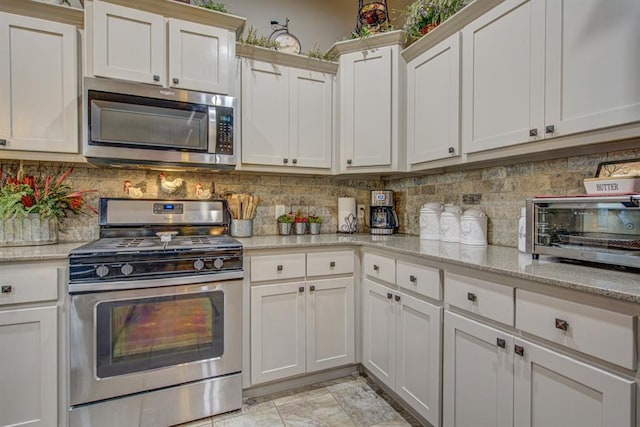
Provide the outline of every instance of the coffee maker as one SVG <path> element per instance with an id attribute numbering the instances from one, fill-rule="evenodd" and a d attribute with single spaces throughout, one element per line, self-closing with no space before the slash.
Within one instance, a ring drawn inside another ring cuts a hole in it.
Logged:
<path id="1" fill-rule="evenodd" d="M 394 206 L 394 192 L 391 190 L 371 190 L 370 213 L 370 225 L 369 229 L 371 234 L 392 234 L 398 231 L 398 218 Z"/>

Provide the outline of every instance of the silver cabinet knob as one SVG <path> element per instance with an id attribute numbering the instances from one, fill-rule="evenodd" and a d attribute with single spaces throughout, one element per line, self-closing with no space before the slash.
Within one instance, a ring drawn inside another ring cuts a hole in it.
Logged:
<path id="1" fill-rule="evenodd" d="M 380 267 L 377 265 L 373 265 L 373 270 L 375 271 L 379 271 Z"/>
<path id="2" fill-rule="evenodd" d="M 496 345 L 497 343 L 497 346 L 504 349 L 506 346 L 506 342 L 505 340 L 501 338 L 497 338 Z"/>
<path id="3" fill-rule="evenodd" d="M 153 81 L 158 82 L 160 81 L 160 76 L 158 75 L 154 75 L 153 77 Z"/>
<path id="4" fill-rule="evenodd" d="M 524 356 L 524 347 L 517 345 L 515 345 L 514 348 L 514 353 L 522 357 Z"/>
<path id="5" fill-rule="evenodd" d="M 398 295 L 395 296 L 395 301 L 398 302 L 401 300 L 401 297 Z"/>
<path id="6" fill-rule="evenodd" d="M 387 293 L 387 297 L 388 299 L 392 299 L 393 297 L 394 296 L 390 293 Z"/>
<path id="7" fill-rule="evenodd" d="M 2 285 L 0 288 L 0 293 L 5 294 L 7 294 L 13 292 L 13 289 L 11 285 Z"/>
<path id="8" fill-rule="evenodd" d="M 305 288 L 302 286 L 300 286 L 298 290 L 300 294 L 301 293 L 304 293 Z"/>
<path id="9" fill-rule="evenodd" d="M 313 291 L 311 292 L 315 291 L 315 286 L 313 285 L 310 286 L 310 291 Z"/>
<path id="10" fill-rule="evenodd" d="M 472 302 L 476 302 L 477 300 L 477 296 L 473 293 L 469 292 L 468 294 L 467 292 L 467 299 Z"/>
<path id="11" fill-rule="evenodd" d="M 413 275 L 409 275 L 411 276 L 409 278 L 410 282 L 414 283 L 417 282 L 417 277 Z"/>
<path id="12" fill-rule="evenodd" d="M 448 153 L 451 154 L 455 154 L 455 148 L 453 147 L 449 147 L 448 149 Z"/>
<path id="13" fill-rule="evenodd" d="M 330 267 L 335 267 L 336 264 L 335 261 L 331 261 L 330 263 Z"/>
<path id="14" fill-rule="evenodd" d="M 288 164 L 288 160 L 289 162 L 288 158 L 283 158 L 283 162 L 284 164 Z"/>
<path id="15" fill-rule="evenodd" d="M 277 271 L 283 271 L 283 265 L 278 265 L 277 267 Z"/>
<path id="16" fill-rule="evenodd" d="M 565 320 L 557 318 L 555 320 L 555 328 L 564 331 L 568 331 L 569 326 L 569 322 Z"/>
<path id="17" fill-rule="evenodd" d="M 7 140 L 5 139 L 0 139 L 0 146 L 7 146 Z"/>
<path id="18" fill-rule="evenodd" d="M 538 135 L 538 131 L 537 128 L 534 128 L 529 130 L 529 136 L 532 137 L 533 137 Z"/>
<path id="19" fill-rule="evenodd" d="M 297 159 L 292 159 L 292 163 L 295 164 L 297 164 Z"/>
<path id="20" fill-rule="evenodd" d="M 347 165 L 352 165 L 352 159 L 348 159 L 347 161 Z"/>
<path id="21" fill-rule="evenodd" d="M 553 125 L 547 125 L 545 128 L 545 133 L 549 134 L 550 133 L 554 133 L 555 131 L 555 126 Z"/>
<path id="22" fill-rule="evenodd" d="M 177 78 L 173 78 L 172 80 L 174 84 L 178 84 L 179 83 L 179 79 Z"/>

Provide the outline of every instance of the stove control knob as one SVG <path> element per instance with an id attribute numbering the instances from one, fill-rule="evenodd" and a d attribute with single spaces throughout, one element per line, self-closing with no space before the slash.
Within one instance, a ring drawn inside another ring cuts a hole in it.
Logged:
<path id="1" fill-rule="evenodd" d="M 105 265 L 101 265 L 97 267 L 95 273 L 96 271 L 97 276 L 101 278 L 106 276 L 109 272 L 109 267 Z"/>
<path id="2" fill-rule="evenodd" d="M 201 259 L 196 259 L 198 260 L 194 261 L 194 265 L 193 265 L 195 270 L 199 271 L 203 269 L 205 265 L 204 261 Z"/>
<path id="3" fill-rule="evenodd" d="M 131 264 L 127 263 L 121 267 L 121 271 L 123 275 L 127 276 L 131 274 L 133 271 L 133 267 Z"/>
<path id="4" fill-rule="evenodd" d="M 214 260 L 213 264 L 216 269 L 221 269 L 223 267 L 224 261 L 220 258 L 218 258 Z"/>

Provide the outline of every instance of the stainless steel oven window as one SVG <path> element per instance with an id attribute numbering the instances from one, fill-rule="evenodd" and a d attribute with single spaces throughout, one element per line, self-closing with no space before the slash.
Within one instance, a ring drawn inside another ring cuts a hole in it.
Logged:
<path id="1" fill-rule="evenodd" d="M 96 373 L 98 378 L 106 378 L 191 362 L 221 357 L 224 352 L 224 293 L 219 290 L 206 293 L 162 296 L 100 302 L 96 307 Z"/>

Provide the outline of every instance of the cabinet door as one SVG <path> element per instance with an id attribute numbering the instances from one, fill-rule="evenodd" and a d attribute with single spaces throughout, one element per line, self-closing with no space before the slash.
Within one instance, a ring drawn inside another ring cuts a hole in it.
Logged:
<path id="1" fill-rule="evenodd" d="M 640 121 L 640 86 L 637 79 L 640 74 L 640 50 L 637 45 L 640 38 L 640 3 L 636 0 L 618 0 L 606 2 L 606 6 L 599 0 L 546 0 L 546 111 L 545 124 L 554 126 L 554 135 L 562 135 Z"/>
<path id="2" fill-rule="evenodd" d="M 251 286 L 251 381 L 253 385 L 304 373 L 306 369 L 305 364 L 305 282 L 296 282 L 283 284 Z"/>
<path id="3" fill-rule="evenodd" d="M 393 389 L 395 385 L 396 365 L 396 312 L 393 300 L 393 290 L 365 278 L 363 289 L 363 364 L 368 369 L 378 378 Z"/>
<path id="4" fill-rule="evenodd" d="M 354 277 L 347 278 L 316 280 L 308 282 L 308 291 L 306 303 L 306 323 L 307 339 L 306 343 L 307 359 L 307 372 L 317 371 L 355 362 L 355 329 L 354 306 Z"/>
<path id="5" fill-rule="evenodd" d="M 409 165 L 460 155 L 460 34 L 457 33 L 450 37 L 413 60 L 407 66 L 408 73 L 407 86 L 407 157 Z"/>
<path id="6" fill-rule="evenodd" d="M 57 308 L 51 307 L 0 311 L 0 384 L 2 396 L 0 403 L 0 426 L 28 426 L 49 427 L 57 425 L 57 408 L 58 404 L 57 393 Z"/>
<path id="7" fill-rule="evenodd" d="M 165 27 L 164 18 L 159 15 L 96 0 L 93 5 L 93 71 L 96 76 L 122 79 L 158 85 L 164 85 L 166 81 L 165 48 Z"/>
<path id="8" fill-rule="evenodd" d="M 283 66 L 245 58 L 242 62 L 242 162 L 251 164 L 272 165 L 282 166 L 289 163 L 289 69 Z"/>
<path id="9" fill-rule="evenodd" d="M 76 30 L 74 26 L 0 12 L 0 131 L 1 149 L 73 153 L 78 153 L 77 98 L 77 51 Z"/>
<path id="10" fill-rule="evenodd" d="M 330 74 L 291 68 L 290 73 L 290 141 L 291 163 L 300 167 L 331 168 L 332 164 L 332 132 L 333 98 L 332 94 L 334 77 Z"/>
<path id="11" fill-rule="evenodd" d="M 523 356 L 515 355 L 514 412 L 514 425 L 523 427 L 570 426 L 581 427 L 630 426 L 635 425 L 635 394 L 636 386 L 634 381 L 616 376 L 576 360 L 516 338 L 515 344 L 523 349 Z"/>
<path id="12" fill-rule="evenodd" d="M 532 141 L 543 136 L 544 106 L 544 0 L 507 0 L 467 26 L 463 30 L 463 149 L 469 153 Z M 529 135 L 534 128 L 538 137 Z"/>
<path id="13" fill-rule="evenodd" d="M 407 402 L 433 425 L 439 425 L 440 409 L 440 391 L 441 335 L 442 309 L 438 307 L 405 294 L 396 292 L 395 296 L 399 297 L 397 311 L 396 339 L 397 345 L 396 362 L 397 360 L 395 388 L 397 394 Z"/>
<path id="14" fill-rule="evenodd" d="M 364 51 L 342 55 L 340 59 L 341 135 L 341 142 L 344 146 L 344 160 L 346 167 L 381 166 L 391 166 L 392 114 L 392 85 L 393 51 L 389 46 Z"/>
<path id="15" fill-rule="evenodd" d="M 444 321 L 443 384 L 443 425 L 461 427 L 513 427 L 513 337 L 498 330 L 450 312 L 445 311 Z"/>
<path id="16" fill-rule="evenodd" d="M 229 94 L 229 70 L 233 60 L 230 56 L 229 37 L 229 32 L 223 29 L 176 19 L 169 19 L 168 25 L 169 31 L 169 86 L 178 88 L 224 94 Z"/>

